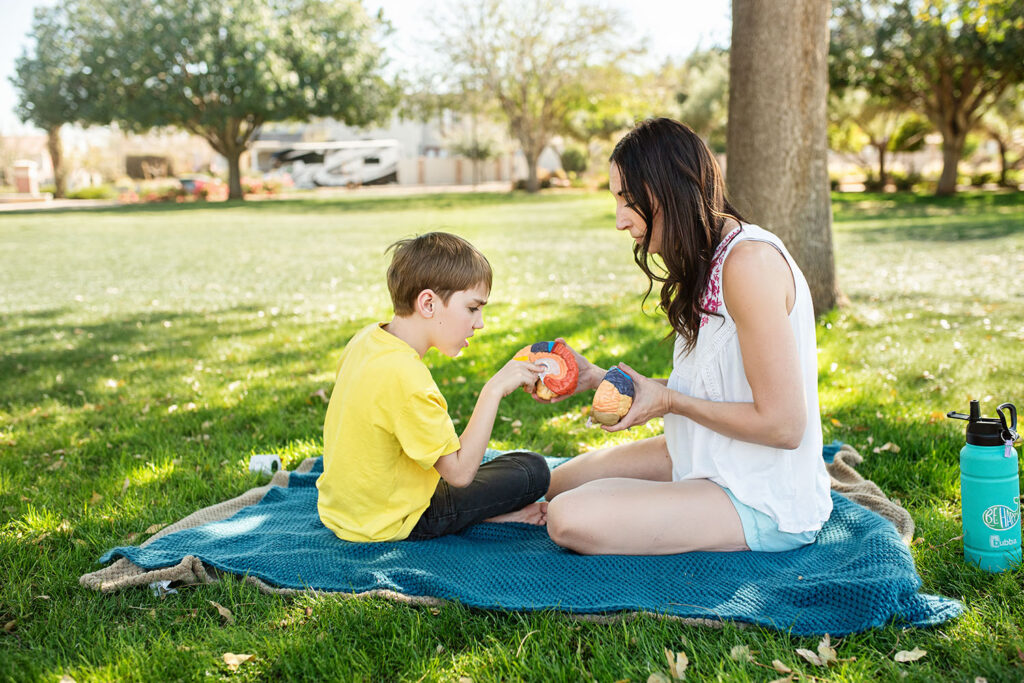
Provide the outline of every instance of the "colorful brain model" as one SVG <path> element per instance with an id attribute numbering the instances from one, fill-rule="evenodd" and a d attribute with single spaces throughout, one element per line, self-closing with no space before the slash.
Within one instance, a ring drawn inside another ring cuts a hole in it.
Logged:
<path id="1" fill-rule="evenodd" d="M 620 421 L 624 417 L 631 407 L 635 393 L 634 383 L 627 374 L 617 367 L 614 367 L 607 372 L 594 395 L 591 414 L 592 418 L 603 425 L 612 425 Z"/>
<path id="2" fill-rule="evenodd" d="M 571 350 L 563 342 L 537 342 L 520 350 L 515 356 L 515 360 L 526 361 L 545 366 L 536 385 L 536 393 L 541 399 L 549 400 L 557 396 L 572 394 L 577 386 L 579 371 Z"/>

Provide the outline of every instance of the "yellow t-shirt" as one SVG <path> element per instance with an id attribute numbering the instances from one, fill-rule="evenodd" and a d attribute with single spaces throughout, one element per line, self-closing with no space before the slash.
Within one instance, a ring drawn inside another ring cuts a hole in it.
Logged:
<path id="1" fill-rule="evenodd" d="M 447 410 L 447 404 L 427 368 L 413 348 L 375 323 L 359 331 L 344 348 L 324 424 L 324 472 L 318 479 L 318 510 L 321 521 L 341 539 L 362 542 L 406 539 L 428 505 L 441 477 L 433 466 L 440 457 L 459 450 L 460 443 Z"/>

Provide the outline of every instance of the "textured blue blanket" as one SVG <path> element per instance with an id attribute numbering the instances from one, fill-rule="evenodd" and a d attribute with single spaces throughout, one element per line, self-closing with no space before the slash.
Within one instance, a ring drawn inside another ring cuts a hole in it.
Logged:
<path id="1" fill-rule="evenodd" d="M 670 615 L 751 622 L 802 635 L 825 634 L 839 636 L 890 623 L 923 626 L 938 624 L 963 612 L 955 600 L 918 593 L 921 583 L 908 550 L 889 521 L 833 492 L 834 512 L 813 545 L 783 553 L 693 553 L 669 556 L 581 556 L 554 545 L 542 527 L 514 524 L 480 524 L 460 534 L 431 541 L 363 544 L 341 541 L 320 523 L 316 510 L 318 465 L 310 474 L 291 474 L 288 488 L 273 487 L 258 504 L 244 508 L 229 519 L 170 534 L 143 547 L 118 547 L 104 554 L 101 563 L 122 555 L 147 570 L 174 565 L 190 554 L 223 571 L 252 575 L 278 587 L 348 592 L 385 589 L 408 595 L 452 599 L 473 607 L 508 610 L 557 610 L 588 614 L 622 611 L 647 611 Z"/>

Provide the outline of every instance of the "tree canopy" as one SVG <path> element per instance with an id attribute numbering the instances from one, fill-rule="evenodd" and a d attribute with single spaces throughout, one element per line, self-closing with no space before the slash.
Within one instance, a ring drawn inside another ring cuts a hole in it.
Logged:
<path id="1" fill-rule="evenodd" d="M 459 83 L 477 84 L 497 101 L 512 138 L 518 141 L 527 163 L 529 192 L 538 190 L 537 159 L 554 135 L 565 130 L 570 113 L 585 108 L 587 90 L 579 76 L 592 67 L 615 63 L 634 51 L 617 38 L 625 21 L 620 11 L 584 3 L 568 6 L 555 0 L 480 0 L 450 0 L 435 18 L 437 38 L 433 46 L 443 61 L 438 66 L 441 73 Z"/>
<path id="2" fill-rule="evenodd" d="M 77 39 L 82 76 L 77 93 L 80 101 L 90 101 L 89 118 L 96 123 L 116 122 L 135 131 L 157 126 L 177 126 L 200 136 L 228 160 L 230 197 L 241 198 L 239 159 L 265 122 L 330 116 L 350 125 L 366 125 L 388 116 L 396 100 L 395 89 L 382 78 L 383 54 L 376 41 L 384 26 L 379 18 L 371 18 L 355 0 L 224 0 L 214 3 L 195 0 L 65 0 Z"/>
<path id="3" fill-rule="evenodd" d="M 79 43 L 68 19 L 67 8 L 63 5 L 36 7 L 30 37 L 34 42 L 34 49 L 24 51 L 16 60 L 15 73 L 10 80 L 19 97 L 15 112 L 23 122 L 29 122 L 46 131 L 55 180 L 55 194 L 58 198 L 66 195 L 65 171 L 60 131 L 63 124 L 82 121 L 91 102 L 76 97 L 75 82 L 82 68 L 79 52 Z"/>
<path id="4" fill-rule="evenodd" d="M 831 26 L 830 78 L 833 89 L 857 86 L 867 89 L 872 95 L 902 104 L 925 114 L 942 135 L 944 163 L 937 190 L 939 194 L 955 193 L 958 162 L 962 155 L 967 134 L 1006 89 L 1024 79 L 1024 3 L 993 0 L 836 0 Z"/>

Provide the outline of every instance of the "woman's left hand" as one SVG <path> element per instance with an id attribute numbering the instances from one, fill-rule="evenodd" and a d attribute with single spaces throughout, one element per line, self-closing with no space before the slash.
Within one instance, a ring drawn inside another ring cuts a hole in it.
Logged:
<path id="1" fill-rule="evenodd" d="M 666 414 L 669 403 L 670 391 L 665 384 L 653 379 L 648 378 L 638 373 L 626 364 L 621 362 L 617 366 L 633 380 L 635 393 L 631 407 L 625 416 L 618 422 L 613 425 L 601 427 L 607 432 L 616 432 L 646 423 L 653 418 L 662 417 Z"/>

